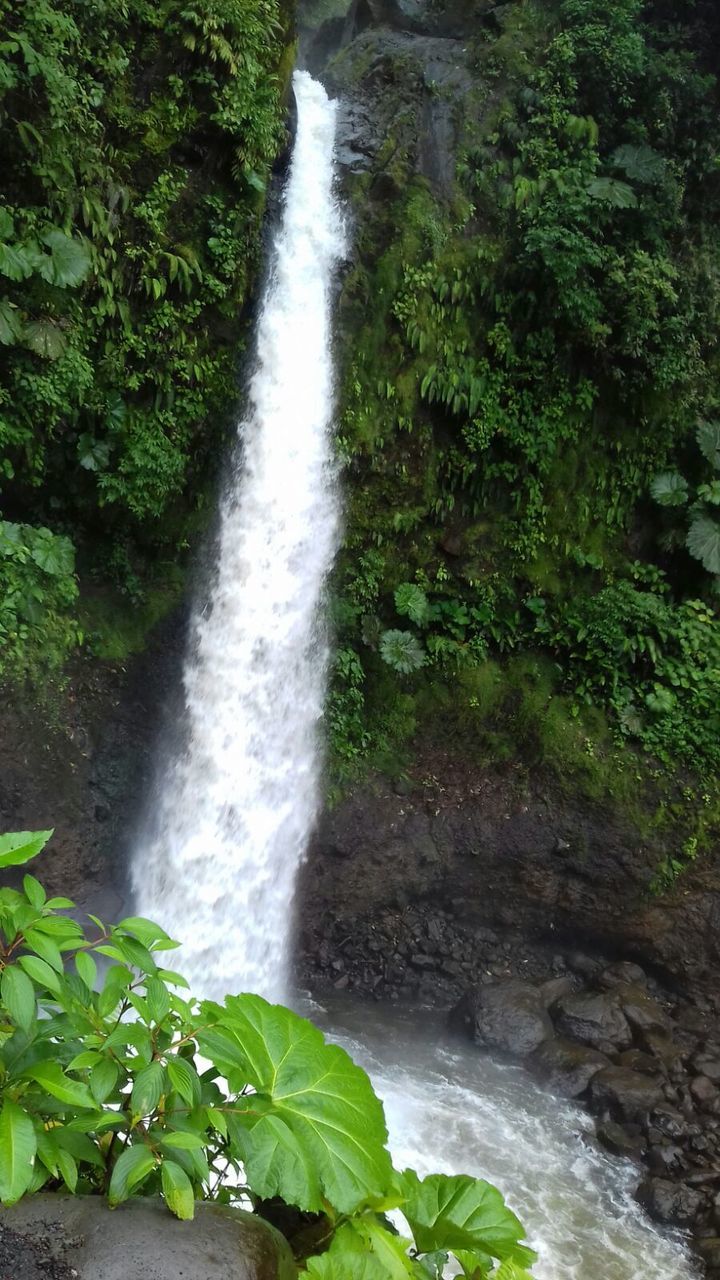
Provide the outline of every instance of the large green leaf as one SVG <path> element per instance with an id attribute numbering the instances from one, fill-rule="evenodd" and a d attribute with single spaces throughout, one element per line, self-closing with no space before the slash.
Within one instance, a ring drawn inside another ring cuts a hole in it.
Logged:
<path id="1" fill-rule="evenodd" d="M 145 1144 L 139 1144 L 125 1148 L 113 1168 L 108 1195 L 109 1203 L 111 1207 L 116 1205 L 127 1199 L 133 1190 L 145 1179 L 155 1166 L 155 1155 Z"/>
<path id="2" fill-rule="evenodd" d="M 24 280 L 31 276 L 37 261 L 37 254 L 23 246 L 0 243 L 0 273 L 16 282 Z"/>
<path id="3" fill-rule="evenodd" d="M 708 515 L 700 514 L 693 519 L 688 532 L 686 545 L 692 556 L 701 562 L 708 572 L 715 575 L 720 574 L 720 523 Z"/>
<path id="4" fill-rule="evenodd" d="M 50 251 L 49 259 L 45 254 L 39 260 L 38 269 L 45 280 L 60 288 L 75 287 L 85 279 L 91 267 L 91 255 L 87 244 L 81 239 L 69 236 L 56 227 L 42 234 L 41 240 Z"/>
<path id="5" fill-rule="evenodd" d="M 138 1117 L 147 1115 L 154 1111 L 164 1090 L 165 1084 L 165 1071 L 160 1061 L 153 1061 L 137 1073 L 131 1095 L 131 1108 L 133 1115 Z"/>
<path id="6" fill-rule="evenodd" d="M 11 833 L 0 836 L 0 868 L 22 865 L 36 856 L 43 848 L 52 835 L 53 830 L 38 832 L 23 832 Z"/>
<path id="7" fill-rule="evenodd" d="M 25 325 L 23 332 L 23 340 L 26 346 L 36 354 L 50 361 L 57 360 L 64 352 L 66 348 L 66 338 L 61 328 L 49 317 L 44 317 L 29 322 Z"/>
<path id="8" fill-rule="evenodd" d="M 16 307 L 7 299 L 0 299 L 0 345 L 11 345 L 17 342 L 22 332 L 22 321 Z"/>
<path id="9" fill-rule="evenodd" d="M 341 1212 L 351 1212 L 367 1199 L 384 1195 L 391 1181 L 391 1162 L 386 1148 L 387 1134 L 383 1111 L 365 1072 L 338 1046 L 327 1044 L 315 1026 L 288 1010 L 268 1003 L 260 997 L 247 995 L 227 998 L 225 1009 L 205 1003 L 202 1007 L 204 1021 L 217 1017 L 219 1026 L 198 1036 L 201 1051 L 212 1060 L 236 1092 L 248 1083 L 258 1094 L 240 1102 L 246 1110 L 240 1121 L 249 1136 L 243 1157 L 250 1186 L 262 1196 L 278 1195 L 306 1210 L 320 1210 L 323 1196 Z"/>
<path id="10" fill-rule="evenodd" d="M 31 1025 L 36 1011 L 35 989 L 31 980 L 21 969 L 14 965 L 8 965 L 3 972 L 0 987 L 0 994 L 4 1005 L 14 1022 L 27 1031 Z"/>
<path id="11" fill-rule="evenodd" d="M 29 1186 L 33 1176 L 33 1166 L 36 1150 L 36 1136 L 32 1120 L 16 1103 L 6 1099 L 0 1112 L 0 1201 L 6 1204 L 11 1204 L 19 1200 Z"/>
<path id="12" fill-rule="evenodd" d="M 636 194 L 628 184 L 612 178 L 602 177 L 594 180 L 588 184 L 587 190 L 589 195 L 595 200 L 613 207 L 622 209 L 636 207 L 638 202 Z"/>
<path id="13" fill-rule="evenodd" d="M 410 674 L 419 669 L 424 665 L 426 658 L 424 651 L 416 636 L 409 632 L 393 629 L 382 632 L 380 643 L 380 655 L 387 664 L 400 674 Z"/>
<path id="14" fill-rule="evenodd" d="M 688 482 L 679 472 L 663 472 L 653 478 L 650 488 L 652 496 L 661 505 L 669 507 L 683 505 L 688 501 Z"/>
<path id="15" fill-rule="evenodd" d="M 84 1108 L 95 1109 L 96 1105 L 89 1088 L 85 1085 L 66 1075 L 58 1063 L 43 1061 L 28 1067 L 23 1074 L 27 1078 L 35 1081 L 53 1097 L 71 1106 Z"/>
<path id="16" fill-rule="evenodd" d="M 194 1215 L 194 1197 L 192 1185 L 187 1175 L 179 1165 L 173 1161 L 165 1160 L 162 1165 L 161 1173 L 162 1189 L 167 1204 L 170 1209 L 179 1219 L 186 1220 L 192 1219 Z"/>
<path id="17" fill-rule="evenodd" d="M 352 1227 L 365 1247 L 370 1250 L 380 1263 L 389 1280 L 407 1280 L 408 1275 L 413 1273 L 412 1264 L 408 1254 L 412 1241 L 390 1231 L 383 1225 L 375 1214 L 365 1214 L 352 1222 Z"/>
<path id="18" fill-rule="evenodd" d="M 388 1280 L 388 1274 L 381 1262 L 350 1227 L 344 1226 L 336 1233 L 329 1249 L 321 1255 L 309 1259 L 307 1263 L 307 1274 L 317 1280 Z"/>
<path id="19" fill-rule="evenodd" d="M 409 617 L 416 625 L 421 625 L 426 622 L 429 614 L 429 604 L 426 594 L 418 585 L 411 583 L 403 583 L 396 590 L 394 594 L 395 604 L 398 614 Z"/>
<path id="20" fill-rule="evenodd" d="M 720 470 L 720 421 L 702 421 L 698 424 L 697 433 L 697 441 L 703 455 L 715 469 Z"/>
<path id="21" fill-rule="evenodd" d="M 525 1234 L 522 1224 L 507 1206 L 500 1192 L 487 1182 L 464 1175 L 431 1175 L 421 1181 L 413 1170 L 406 1170 L 401 1177 L 401 1186 L 406 1198 L 401 1209 L 410 1226 L 419 1252 L 432 1252 L 436 1250 L 480 1250 L 500 1259 L 510 1257 L 522 1263 L 533 1261 L 533 1253 L 519 1243 Z"/>
<path id="22" fill-rule="evenodd" d="M 663 157 L 651 148 L 646 146 L 635 146 L 628 144 L 620 147 L 612 154 L 611 161 L 614 166 L 623 170 L 631 181 L 637 181 L 648 184 L 656 183 L 662 179 L 666 171 L 667 166 Z"/>

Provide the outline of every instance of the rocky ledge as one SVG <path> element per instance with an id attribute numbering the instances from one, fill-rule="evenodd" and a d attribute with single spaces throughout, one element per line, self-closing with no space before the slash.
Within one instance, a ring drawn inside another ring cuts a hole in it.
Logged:
<path id="1" fill-rule="evenodd" d="M 465 993 L 450 1015 L 451 1026 L 469 1035 L 481 1049 L 519 1061 L 540 1081 L 561 1096 L 582 1101 L 597 1118 L 597 1140 L 607 1151 L 638 1161 L 638 1200 L 656 1221 L 688 1230 L 700 1259 L 705 1263 L 709 1280 L 720 1280 L 720 1027 L 706 1012 L 686 1002 L 671 1001 L 637 964 L 619 961 L 584 979 L 576 970 L 543 982 L 491 977 Z"/>
<path id="2" fill-rule="evenodd" d="M 272 1226 L 252 1214 L 214 1204 L 198 1203 L 194 1221 L 177 1221 L 159 1199 L 134 1198 L 111 1212 L 102 1197 L 39 1193 L 0 1211 L 0 1278 L 10 1280 L 212 1280 L 293 1280 L 298 1274 L 286 1242 Z"/>

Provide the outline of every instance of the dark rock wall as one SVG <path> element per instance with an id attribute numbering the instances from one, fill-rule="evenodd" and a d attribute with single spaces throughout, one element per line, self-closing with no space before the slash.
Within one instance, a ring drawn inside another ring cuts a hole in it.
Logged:
<path id="1" fill-rule="evenodd" d="M 717 858 L 701 860 L 669 894 L 654 896 L 649 889 L 660 852 L 654 841 L 641 838 L 618 814 L 516 769 L 496 771 L 438 755 L 417 764 L 412 783 L 397 790 L 382 778 L 357 788 L 323 818 L 301 877 L 302 964 L 305 980 L 405 996 L 446 999 L 458 994 L 465 980 L 490 972 L 546 976 L 563 971 L 576 952 L 638 960 L 668 981 L 700 988 L 716 983 L 720 953 L 720 881 Z"/>
<path id="2" fill-rule="evenodd" d="M 121 664 L 85 660 L 74 665 L 66 688 L 41 709 L 15 699 L 0 708 L 0 831 L 55 829 L 55 836 L 34 868 L 50 892 L 69 896 L 85 908 L 108 919 L 119 918 L 129 899 L 127 863 L 139 817 L 150 800 L 161 733 L 170 729 L 171 711 L 180 697 L 180 674 L 185 629 L 184 618 L 176 614 L 152 633 L 147 650 Z"/>

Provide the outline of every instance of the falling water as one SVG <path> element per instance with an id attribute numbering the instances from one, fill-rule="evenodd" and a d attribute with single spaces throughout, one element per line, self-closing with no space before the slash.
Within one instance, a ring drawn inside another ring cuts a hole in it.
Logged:
<path id="1" fill-rule="evenodd" d="M 330 318 L 332 274 L 343 249 L 342 221 L 333 192 L 334 103 L 306 72 L 297 72 L 294 81 L 298 112 L 297 134 L 257 337 L 257 365 L 249 386 L 249 410 L 238 431 L 242 456 L 222 506 L 216 577 L 207 604 L 195 617 L 193 643 L 184 672 L 187 748 L 172 765 L 161 787 L 151 840 L 142 842 L 133 859 L 133 881 L 139 908 L 184 942 L 180 965 L 198 993 L 220 997 L 238 985 L 278 999 L 286 990 L 291 910 L 296 871 L 304 851 L 318 802 L 318 725 L 323 705 L 328 644 L 318 623 L 322 591 L 337 543 L 338 507 L 332 461 L 331 424 L 333 396 Z"/>
<path id="2" fill-rule="evenodd" d="M 170 764 L 159 791 L 152 831 L 138 846 L 132 871 L 138 908 L 184 941 L 179 963 L 196 993 L 218 996 L 248 988 L 276 998 L 287 994 L 293 886 L 318 803 L 318 729 L 325 684 L 328 647 L 319 622 L 323 586 L 337 542 L 338 511 L 330 441 L 332 402 L 330 287 L 334 267 L 343 251 L 342 222 L 333 195 L 334 104 L 305 72 L 295 76 L 299 128 L 257 336 L 257 365 L 249 387 L 249 412 L 239 428 L 241 454 L 223 503 L 216 575 L 205 606 L 198 609 L 184 676 L 186 749 Z M 421 1032 L 394 1012 L 390 1020 L 358 1006 L 342 1030 L 342 1041 L 369 1069 L 385 1102 L 397 1163 L 490 1176 L 506 1193 L 539 1249 L 538 1280 L 687 1280 L 693 1271 L 680 1240 L 655 1232 L 631 1199 L 632 1170 L 582 1143 L 583 1115 L 537 1090 L 520 1072 L 441 1045 L 443 1031 Z M 332 1019 L 337 1034 L 344 1017 L 336 1009 Z"/>

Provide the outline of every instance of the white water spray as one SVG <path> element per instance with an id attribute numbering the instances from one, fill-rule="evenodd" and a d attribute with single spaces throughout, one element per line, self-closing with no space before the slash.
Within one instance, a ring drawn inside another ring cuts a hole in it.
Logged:
<path id="1" fill-rule="evenodd" d="M 192 649 L 184 673 L 187 710 L 187 747 L 162 784 L 152 841 L 138 848 L 133 861 L 133 882 L 139 909 L 184 942 L 179 964 L 196 993 L 220 998 L 240 987 L 277 999 L 285 993 L 294 882 L 315 815 L 318 797 L 318 727 L 325 692 L 327 644 L 318 624 L 323 587 L 336 549 L 339 516 L 330 437 L 333 396 L 330 317 L 332 273 L 343 251 L 342 221 L 333 193 L 335 105 L 307 72 L 297 72 L 294 81 L 298 112 L 297 135 L 257 338 L 257 365 L 249 387 L 249 412 L 239 431 L 243 457 L 222 509 L 216 578 L 206 607 L 195 617 Z"/>

